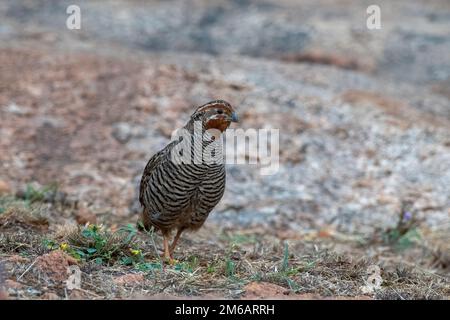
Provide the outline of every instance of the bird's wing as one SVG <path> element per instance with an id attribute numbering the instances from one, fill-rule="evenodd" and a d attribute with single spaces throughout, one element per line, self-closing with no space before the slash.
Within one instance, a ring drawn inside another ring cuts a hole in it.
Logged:
<path id="1" fill-rule="evenodd" d="M 152 156 L 148 162 L 145 168 L 141 179 L 140 186 L 139 200 L 142 205 L 144 205 L 144 195 L 146 188 L 147 190 L 149 180 L 153 170 L 165 160 L 173 147 L 175 145 L 179 142 L 174 140 L 161 150 Z"/>

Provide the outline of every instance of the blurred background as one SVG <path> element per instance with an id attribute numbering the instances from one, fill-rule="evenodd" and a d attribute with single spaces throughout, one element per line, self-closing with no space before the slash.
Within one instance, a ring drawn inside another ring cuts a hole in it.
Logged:
<path id="1" fill-rule="evenodd" d="M 448 274 L 450 187 L 450 3 L 446 0 L 414 1 L 376 1 L 381 9 L 381 30 L 368 30 L 366 10 L 374 1 L 327 0 L 139 1 L 121 1 L 1 0 L 0 5 L 0 180 L 3 192 L 20 192 L 28 183 L 37 188 L 57 183 L 58 190 L 79 203 L 87 218 L 69 214 L 63 219 L 93 220 L 113 226 L 136 221 L 138 210 L 136 188 L 145 165 L 151 155 L 167 144 L 173 130 L 186 122 L 194 106 L 218 98 L 228 100 L 239 112 L 241 128 L 280 128 L 280 169 L 274 176 L 261 176 L 258 166 L 229 165 L 225 196 L 208 220 L 206 227 L 269 234 L 279 239 L 344 241 L 341 250 L 363 250 L 368 257 L 382 254 L 384 236 L 420 244 L 419 249 L 397 254 L 397 258 Z M 66 8 L 73 3 L 81 8 L 81 30 L 68 30 Z M 361 239 L 379 244 L 361 249 Z"/>

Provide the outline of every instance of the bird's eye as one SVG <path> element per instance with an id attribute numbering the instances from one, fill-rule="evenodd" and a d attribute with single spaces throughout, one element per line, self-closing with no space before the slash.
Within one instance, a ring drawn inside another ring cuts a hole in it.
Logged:
<path id="1" fill-rule="evenodd" d="M 223 114 L 223 110 L 222 109 L 218 109 L 217 112 L 219 114 Z"/>

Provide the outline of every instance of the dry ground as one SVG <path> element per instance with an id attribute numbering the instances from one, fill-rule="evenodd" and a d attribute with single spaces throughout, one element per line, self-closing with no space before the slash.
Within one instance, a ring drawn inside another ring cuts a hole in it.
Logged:
<path id="1" fill-rule="evenodd" d="M 27 193 L 19 198 L 7 195 L 0 198 L 0 249 L 3 287 L 10 299 L 127 299 L 182 298 L 307 299 L 355 298 L 361 299 L 449 299 L 449 281 L 443 270 L 448 269 L 448 257 L 435 243 L 427 241 L 417 234 L 396 235 L 390 230 L 365 238 L 351 237 L 326 230 L 317 233 L 305 234 L 297 239 L 281 239 L 262 230 L 238 231 L 207 226 L 196 235 L 189 235 L 184 238 L 175 254 L 176 260 L 172 265 L 160 260 L 159 253 L 161 238 L 152 232 L 138 232 L 133 223 L 113 227 L 93 224 L 77 225 L 70 216 L 77 217 L 77 205 L 51 195 L 56 192 L 52 189 L 40 191 L 29 188 Z M 371 275 L 370 265 L 381 267 L 381 286 L 372 292 L 363 289 Z M 71 288 L 67 283 L 68 269 L 72 264 L 81 270 L 81 288 Z M 420 265 L 412 263 L 412 259 L 421 260 Z M 62 224 L 61 216 L 66 218 L 66 223 Z"/>

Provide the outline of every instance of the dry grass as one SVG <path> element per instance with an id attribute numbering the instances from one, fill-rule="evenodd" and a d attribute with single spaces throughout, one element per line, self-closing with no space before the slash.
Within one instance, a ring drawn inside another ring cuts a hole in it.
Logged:
<path id="1" fill-rule="evenodd" d="M 63 298 L 104 298 L 197 297 L 240 298 L 244 296 L 246 285 L 253 282 L 270 282 L 285 288 L 286 292 L 278 298 L 293 298 L 309 293 L 322 297 L 357 297 L 362 295 L 361 287 L 366 284 L 368 266 L 373 265 L 381 266 L 383 283 L 379 289 L 368 295 L 377 299 L 448 299 L 450 295 L 447 266 L 433 264 L 437 268 L 431 271 L 419 266 L 400 262 L 407 259 L 407 252 L 431 267 L 433 255 L 417 247 L 399 249 L 394 244 L 387 246 L 383 240 L 362 242 L 341 241 L 349 250 L 338 250 L 337 239 L 317 238 L 313 240 L 296 240 L 280 241 L 277 237 L 256 231 L 244 233 L 221 230 L 185 237 L 175 255 L 178 260 L 174 265 L 164 264 L 160 259 L 156 244 L 161 244 L 160 236 L 151 232 L 138 232 L 134 225 L 128 224 L 114 232 L 105 226 L 91 225 L 63 228 L 59 225 L 48 224 L 58 212 L 53 205 L 44 205 L 38 201 L 30 204 L 26 200 L 7 197 L 0 200 L 2 211 L 0 215 L 0 258 L 3 262 L 5 278 L 20 282 L 20 288 L 9 289 L 10 298 L 45 298 L 48 292 L 54 293 Z M 47 281 L 40 270 L 32 265 L 37 258 L 55 250 L 62 250 L 77 260 L 82 273 L 82 288 L 73 292 L 67 289 L 64 282 Z M 117 277 L 129 274 L 142 274 L 142 281 L 126 283 L 116 281 Z M 375 250 L 381 252 L 370 257 L 367 253 Z"/>
<path id="2" fill-rule="evenodd" d="M 23 228 L 27 229 L 32 228 L 47 229 L 49 224 L 47 218 L 47 214 L 46 209 L 39 204 L 35 205 L 10 197 L 3 198 L 0 198 L 0 226 L 3 230 L 11 228 Z"/>

